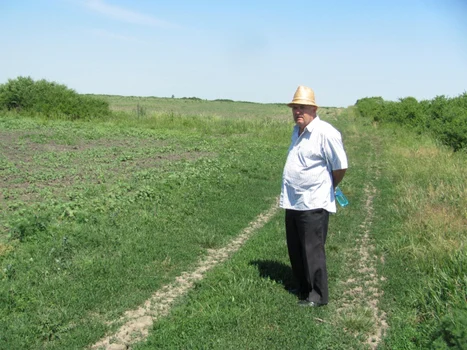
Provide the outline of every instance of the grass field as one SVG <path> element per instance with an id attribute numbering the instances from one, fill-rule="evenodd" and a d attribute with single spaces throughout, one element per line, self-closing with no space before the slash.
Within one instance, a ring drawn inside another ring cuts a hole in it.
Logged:
<path id="1" fill-rule="evenodd" d="M 3 113 L 0 117 L 0 279 L 0 349 L 85 349 L 119 330 L 125 311 L 137 309 L 157 291 L 195 270 L 201 261 L 236 238 L 261 214 L 275 206 L 292 125 L 289 109 L 285 105 L 239 102 L 104 96 L 110 103 L 115 115 L 99 121 L 83 122 L 55 121 Z M 467 155 L 453 153 L 431 140 L 399 128 L 382 128 L 357 118 L 352 109 L 322 108 L 319 115 L 341 130 L 351 166 L 341 186 L 352 204 L 331 217 L 327 248 L 331 304 L 321 309 L 299 309 L 295 297 L 286 290 L 292 283 L 284 237 L 283 212 L 279 210 L 262 226 L 255 229 L 246 243 L 195 281 L 192 287 L 172 301 L 167 315 L 156 318 L 146 339 L 130 345 L 134 349 L 385 349 L 464 348 L 467 283 L 466 271 L 467 191 L 463 174 Z"/>

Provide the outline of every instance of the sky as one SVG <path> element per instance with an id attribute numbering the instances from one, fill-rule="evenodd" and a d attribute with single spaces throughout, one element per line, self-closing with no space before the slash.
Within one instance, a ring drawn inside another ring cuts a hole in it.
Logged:
<path id="1" fill-rule="evenodd" d="M 317 105 L 332 107 L 347 107 L 363 97 L 381 96 L 388 101 L 411 96 L 419 100 L 431 99 L 440 95 L 455 97 L 467 91 L 467 0 L 331 0 L 325 1 L 223 0 L 0 0 L 0 85 L 20 76 L 28 76 L 36 80 L 44 79 L 62 84 L 80 93 L 132 96 L 181 97 L 196 97 L 209 100 L 226 99 L 264 103 L 289 103 L 299 85 L 310 86 L 315 92 Z"/>

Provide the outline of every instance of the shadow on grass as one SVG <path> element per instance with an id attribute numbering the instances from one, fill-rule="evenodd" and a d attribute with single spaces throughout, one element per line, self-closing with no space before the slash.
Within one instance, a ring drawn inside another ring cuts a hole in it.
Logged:
<path id="1" fill-rule="evenodd" d="M 283 285 L 285 289 L 289 290 L 295 287 L 291 267 L 283 263 L 277 261 L 269 260 L 255 260 L 250 262 L 250 265 L 253 265 L 257 267 L 260 275 L 260 277 L 270 279 L 274 281 Z"/>

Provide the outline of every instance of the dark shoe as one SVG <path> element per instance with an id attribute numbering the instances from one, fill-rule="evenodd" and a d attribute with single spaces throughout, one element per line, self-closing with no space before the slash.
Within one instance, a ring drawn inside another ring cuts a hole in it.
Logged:
<path id="1" fill-rule="evenodd" d="M 297 288 L 290 288 L 292 289 L 288 289 L 288 292 L 297 296 L 299 300 L 303 300 L 307 298 L 309 293 L 307 292 L 305 292 Z"/>
<path id="2" fill-rule="evenodd" d="M 288 288 L 287 291 L 292 294 L 297 294 L 299 291 L 299 289 L 297 288 Z"/>
<path id="3" fill-rule="evenodd" d="M 319 303 L 311 301 L 310 301 L 307 299 L 303 300 L 300 300 L 298 303 L 299 306 L 304 307 L 318 307 L 326 305 L 326 304 Z"/>

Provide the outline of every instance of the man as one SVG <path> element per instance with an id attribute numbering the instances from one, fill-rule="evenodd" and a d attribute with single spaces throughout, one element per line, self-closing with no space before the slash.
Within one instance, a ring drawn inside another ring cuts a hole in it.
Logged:
<path id="1" fill-rule="evenodd" d="M 300 300 L 298 305 L 305 306 L 319 306 L 328 304 L 328 287 L 325 252 L 325 244 L 328 228 L 329 213 L 336 213 L 336 207 L 334 189 L 344 177 L 348 164 L 340 133 L 330 124 L 321 120 L 317 114 L 318 107 L 315 102 L 315 96 L 313 90 L 304 86 L 299 86 L 295 93 L 292 102 L 288 104 L 292 111 L 295 124 L 286 162 L 283 174 L 280 206 L 286 210 L 285 217 L 287 245 L 293 273 L 297 283 L 297 291 Z"/>

